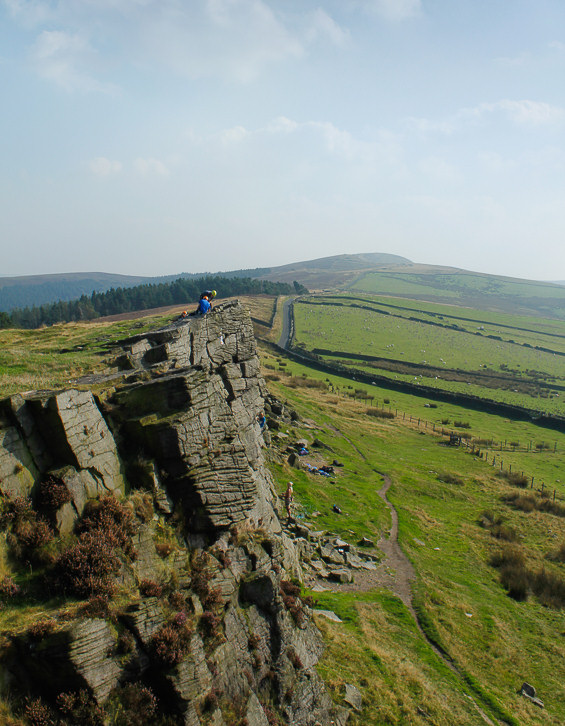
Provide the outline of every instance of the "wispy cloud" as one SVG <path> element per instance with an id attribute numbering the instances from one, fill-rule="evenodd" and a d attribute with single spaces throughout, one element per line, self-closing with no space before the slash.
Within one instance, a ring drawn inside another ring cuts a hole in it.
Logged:
<path id="1" fill-rule="evenodd" d="M 121 172 L 123 167 L 122 163 L 118 161 L 108 159 L 104 157 L 98 157 L 89 162 L 89 167 L 92 173 L 100 177 L 105 177 L 117 174 Z"/>
<path id="2" fill-rule="evenodd" d="M 320 39 L 328 39 L 335 45 L 340 47 L 346 45 L 350 38 L 349 32 L 341 27 L 336 21 L 321 8 L 317 8 L 312 14 L 309 19 L 309 25 L 306 30 L 305 37 L 308 43 L 316 41 Z"/>
<path id="3" fill-rule="evenodd" d="M 367 140 L 358 138 L 346 129 L 340 128 L 331 122 L 310 120 L 300 122 L 284 117 L 277 117 L 262 127 L 251 129 L 239 126 L 224 130 L 208 140 L 218 139 L 222 145 L 234 145 L 242 142 L 251 143 L 256 140 L 266 140 L 279 146 L 284 138 L 291 140 L 301 148 L 306 148 L 309 158 L 328 156 L 347 164 L 361 165 L 368 168 L 375 168 L 381 165 L 395 173 L 404 173 L 403 149 L 398 136 L 386 131 L 377 132 L 374 139 Z"/>
<path id="4" fill-rule="evenodd" d="M 167 177 L 170 173 L 169 169 L 165 163 L 157 159 L 151 158 L 137 158 L 134 163 L 134 170 L 140 175 L 144 177 L 154 176 L 163 177 Z"/>
<path id="5" fill-rule="evenodd" d="M 262 0 L 192 0 L 188 2 L 169 0 L 61 0 L 56 3 L 39 0 L 0 0 L 4 2 L 15 22 L 38 33 L 33 53 L 41 74 L 69 90 L 106 90 L 105 84 L 94 82 L 99 70 L 95 64 L 96 50 L 103 47 L 105 56 L 118 63 L 140 67 L 157 65 L 191 78 L 218 77 L 244 83 L 254 81 L 269 65 L 303 58 L 313 44 L 326 43 L 342 47 L 348 40 L 349 34 L 321 7 L 291 13 L 282 6 Z"/>
<path id="6" fill-rule="evenodd" d="M 370 10 L 374 11 L 387 20 L 396 22 L 406 20 L 415 17 L 421 13 L 422 9 L 422 4 L 421 0 L 365 0 L 365 4 Z"/>
<path id="7" fill-rule="evenodd" d="M 497 102 L 487 103 L 482 103 L 474 107 L 460 109 L 454 114 L 443 119 L 411 118 L 407 120 L 407 126 L 424 134 L 431 133 L 451 134 L 468 125 L 475 123 L 484 123 L 487 119 L 501 115 L 516 124 L 521 126 L 538 127 L 559 124 L 565 121 L 565 108 L 539 101 L 503 99 Z"/>
<path id="8" fill-rule="evenodd" d="M 85 38 L 77 34 L 71 34 L 61 30 L 42 31 L 38 37 L 33 49 L 33 57 L 35 65 L 40 75 L 54 82 L 68 91 L 96 91 L 108 93 L 116 92 L 116 87 L 112 84 L 101 83 L 86 72 L 83 68 L 89 65 L 95 53 Z"/>

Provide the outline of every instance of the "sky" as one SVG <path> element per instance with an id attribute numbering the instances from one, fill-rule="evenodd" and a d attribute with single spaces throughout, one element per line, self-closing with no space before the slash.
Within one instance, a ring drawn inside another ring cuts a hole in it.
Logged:
<path id="1" fill-rule="evenodd" d="M 272 266 L 343 253 L 386 252 L 421 262 L 538 280 L 565 280 L 565 1 L 549 0 L 0 0 L 0 276 L 91 271 L 154 275 Z"/>

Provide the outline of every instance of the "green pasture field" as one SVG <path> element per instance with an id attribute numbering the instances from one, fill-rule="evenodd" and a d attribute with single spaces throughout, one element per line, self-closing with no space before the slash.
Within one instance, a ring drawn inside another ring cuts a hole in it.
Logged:
<path id="1" fill-rule="evenodd" d="M 348 285 L 350 290 L 382 295 L 402 296 L 436 302 L 452 302 L 473 307 L 565 319 L 565 286 L 495 277 L 464 272 L 460 273 L 438 273 L 367 272 Z"/>
<path id="2" fill-rule="evenodd" d="M 459 329 L 475 334 L 480 334 L 484 336 L 495 335 L 507 341 L 534 346 L 538 345 L 554 351 L 565 352 L 565 321 L 552 320 L 536 317 L 520 316 L 466 308 L 429 303 L 407 299 L 403 300 L 397 298 L 339 294 L 327 295 L 309 297 L 310 304 L 322 304 L 332 303 L 368 306 L 377 312 L 385 312 L 392 316 L 408 319 L 413 318 L 438 326 L 449 328 L 455 326 Z"/>
<path id="3" fill-rule="evenodd" d="M 273 358 L 264 351 L 266 368 L 265 372 L 269 388 L 284 384 L 285 398 L 294 397 L 310 390 L 298 384 L 302 376 L 306 375 L 308 380 L 324 382 L 328 389 L 323 391 L 323 400 L 331 417 L 351 400 L 365 410 L 372 408 L 381 408 L 394 412 L 399 425 L 432 435 L 434 424 L 437 430 L 455 431 L 469 436 L 471 441 L 493 441 L 479 446 L 483 451 L 499 453 L 502 442 L 504 465 L 546 484 L 551 490 L 555 489 L 565 500 L 565 433 L 544 428 L 528 421 L 514 420 L 446 402 L 435 402 L 435 408 L 429 408 L 429 399 L 386 389 L 318 371 L 283 357 Z M 536 448 L 536 444 L 543 444 L 546 448 L 541 452 Z M 518 443 L 518 450 L 512 451 L 511 442 Z M 464 428 L 455 426 L 456 422 L 467 424 Z M 361 400 L 358 393 L 371 398 Z"/>
<path id="4" fill-rule="evenodd" d="M 494 389 L 468 382 L 467 383 L 440 379 L 425 376 L 397 373 L 373 367 L 360 361 L 354 361 L 343 359 L 338 356 L 324 356 L 324 360 L 331 361 L 337 361 L 344 365 L 369 374 L 377 374 L 394 380 L 407 382 L 417 386 L 421 384 L 431 388 L 465 394 L 522 407 L 538 412 L 559 415 L 563 415 L 563 399 L 564 393 L 560 391 L 559 398 L 550 393 L 547 397 L 534 397 L 518 392 L 502 389 Z"/>
<path id="5" fill-rule="evenodd" d="M 549 513 L 515 511 L 501 498 L 518 490 L 497 475 L 499 469 L 465 449 L 446 446 L 444 438 L 423 425 L 433 417 L 469 422 L 471 433 L 498 440 L 551 442 L 551 452 L 504 452 L 505 465 L 527 470 L 556 488 L 558 501 L 565 501 L 565 484 L 555 477 L 562 470 L 565 435 L 547 431 L 527 422 L 511 422 L 501 417 L 441 403 L 436 410 L 425 408 L 425 400 L 325 375 L 294 362 L 265 355 L 269 389 L 297 410 L 308 425 L 289 431 L 289 435 L 311 439 L 316 436 L 333 448 L 332 457 L 345 461 L 335 484 L 277 462 L 273 469 L 281 493 L 288 478 L 294 480 L 298 504 L 304 504 L 304 516 L 317 529 L 327 528 L 353 543 L 363 535 L 377 537 L 388 528 L 388 514 L 376 492 L 383 483 L 379 472 L 388 474 L 393 482 L 389 495 L 399 514 L 401 545 L 417 570 L 416 606 L 426 631 L 451 655 L 463 677 L 450 673 L 418 632 L 401 602 L 382 589 L 367 593 L 331 592 L 316 594 L 320 608 L 334 610 L 345 623 L 319 622 L 328 647 L 319 669 L 339 702 L 346 682 L 356 685 L 364 696 L 364 711 L 352 718 L 351 724 L 477 724 L 483 722 L 464 694 L 470 694 L 490 716 L 516 724 L 562 724 L 565 720 L 565 631 L 562 611 L 542 606 L 533 596 L 520 603 L 507 596 L 489 559 L 503 544 L 477 523 L 485 509 L 500 515 L 518 534 L 517 544 L 533 570 L 544 568 L 565 578 L 565 565 L 544 558 L 565 541 L 565 520 Z M 390 422 L 367 415 L 367 404 L 341 396 L 353 386 L 375 396 L 374 403 L 389 399 L 392 410 L 400 414 Z M 546 707 L 542 712 L 516 693 L 524 680 L 535 686 Z M 307 387 L 315 380 L 327 383 L 335 390 Z M 343 508 L 342 516 L 330 512 L 334 502 Z M 421 420 L 401 418 L 401 410 Z M 313 510 L 322 514 L 312 519 Z"/>
<path id="6" fill-rule="evenodd" d="M 415 371 L 411 376 L 397 372 L 377 371 L 382 374 L 408 380 L 422 374 L 422 382 L 448 390 L 461 390 L 475 393 L 487 399 L 512 402 L 534 410 L 562 413 L 564 409 L 561 401 L 565 395 L 558 387 L 565 385 L 565 357 L 560 356 L 507 342 L 391 316 L 375 314 L 358 308 L 302 304 L 295 304 L 295 345 L 302 345 L 308 350 L 319 348 L 380 357 L 405 363 L 423 364 L 437 369 L 433 373 L 425 370 Z M 478 372 L 504 376 L 505 381 L 493 380 L 495 387 L 482 386 L 480 379 L 458 382 L 444 380 L 441 370 L 468 373 Z M 525 389 L 526 384 L 535 384 L 543 381 L 549 388 Z M 349 365 L 354 368 L 363 368 L 363 361 L 350 360 Z M 544 398 L 537 398 L 541 392 Z"/>

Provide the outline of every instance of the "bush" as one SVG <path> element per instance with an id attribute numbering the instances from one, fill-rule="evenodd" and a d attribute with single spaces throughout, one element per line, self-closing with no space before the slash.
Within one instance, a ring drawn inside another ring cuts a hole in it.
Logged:
<path id="1" fill-rule="evenodd" d="M 464 485 L 464 480 L 458 476 L 447 472 L 437 474 L 437 478 L 438 480 L 445 483 L 452 484 L 460 486 Z"/>
<path id="2" fill-rule="evenodd" d="M 166 668 L 171 668 L 181 662 L 188 652 L 190 647 L 190 642 L 193 632 L 188 623 L 185 613 L 178 613 L 172 620 L 161 627 L 152 637 L 150 641 L 150 650 L 153 657 L 160 665 Z"/>
<path id="3" fill-rule="evenodd" d="M 21 592 L 19 587 L 10 576 L 4 576 L 0 581 L 0 600 L 5 601 L 10 600 L 17 596 Z"/>
<path id="4" fill-rule="evenodd" d="M 386 411 L 382 409 L 374 408 L 366 408 L 366 414 L 375 417 L 385 419 L 395 419 L 395 414 L 391 411 Z"/>
<path id="5" fill-rule="evenodd" d="M 0 526 L 8 530 L 7 540 L 11 553 L 16 559 L 28 562 L 42 561 L 44 557 L 41 550 L 52 541 L 54 535 L 47 522 L 36 514 L 29 499 L 20 497 L 12 501 L 5 502 L 0 519 Z"/>
<path id="6" fill-rule="evenodd" d="M 515 547 L 507 547 L 493 555 L 490 561 L 491 565 L 500 570 L 500 582 L 506 589 L 509 596 L 518 601 L 523 601 L 527 599 L 531 586 L 531 574 L 527 568 L 524 555 L 521 550 Z"/>
<path id="7" fill-rule="evenodd" d="M 145 579 L 140 582 L 139 587 L 140 592 L 143 597 L 151 597 L 160 598 L 163 593 L 163 589 L 161 585 L 154 581 Z"/>
<path id="8" fill-rule="evenodd" d="M 550 553 L 545 557 L 552 561 L 565 563 L 565 542 L 559 548 L 552 553 Z"/>
<path id="9" fill-rule="evenodd" d="M 38 486 L 35 499 L 38 509 L 44 509 L 50 512 L 56 511 L 66 503 L 71 502 L 71 496 L 68 490 L 62 481 L 58 478 L 52 475 L 48 475 L 45 479 L 42 480 Z"/>
<path id="10" fill-rule="evenodd" d="M 77 693 L 73 692 L 68 692 L 60 694 L 57 699 L 57 706 L 66 718 L 65 723 L 83 726 L 103 726 L 104 722 L 104 713 L 102 708 L 96 704 L 90 695 L 86 690 L 82 690 Z"/>
<path id="11" fill-rule="evenodd" d="M 117 699 L 119 704 L 119 709 L 112 723 L 116 726 L 144 726 L 149 723 L 153 723 L 152 719 L 156 716 L 157 712 L 158 702 L 154 692 L 148 687 L 138 682 L 128 684 L 124 686 L 116 692 Z"/>
<path id="12" fill-rule="evenodd" d="M 541 603 L 546 606 L 558 609 L 565 606 L 565 579 L 557 573 L 549 572 L 543 568 L 533 577 L 532 588 L 533 592 Z"/>
<path id="13" fill-rule="evenodd" d="M 217 637 L 220 633 L 220 628 L 222 621 L 221 617 L 212 611 L 210 610 L 204 610 L 199 624 L 205 636 L 210 637 Z"/>
<path id="14" fill-rule="evenodd" d="M 121 562 L 118 553 L 113 544 L 101 531 L 84 532 L 78 542 L 62 553 L 55 562 L 52 574 L 52 580 L 57 590 L 81 598 L 89 597 L 93 595 L 111 595 L 115 590 L 115 576 L 120 572 Z"/>
<path id="15" fill-rule="evenodd" d="M 505 497 L 504 501 L 517 509 L 527 513 L 534 511 L 536 508 L 536 497 L 532 494 L 510 494 Z"/>
<path id="16" fill-rule="evenodd" d="M 52 708 L 46 704 L 39 698 L 37 699 L 28 699 L 24 708 L 24 715 L 30 726 L 58 726 L 58 720 Z"/>
<path id="17" fill-rule="evenodd" d="M 454 427 L 467 429 L 471 428 L 471 424 L 469 422 L 459 421 L 454 421 Z"/>
<path id="18" fill-rule="evenodd" d="M 503 500 L 515 508 L 528 513 L 535 510 L 553 514 L 561 517 L 565 517 L 565 506 L 560 503 L 549 498 L 549 495 L 537 494 L 509 494 Z"/>
<path id="19" fill-rule="evenodd" d="M 527 488 L 529 483 L 528 477 L 522 474 L 516 472 L 500 471 L 496 473 L 499 478 L 503 478 L 513 485 L 522 488 Z"/>
<path id="20" fill-rule="evenodd" d="M 100 618 L 104 619 L 110 617 L 110 602 L 108 594 L 102 594 L 90 597 L 87 603 L 82 609 L 82 613 L 86 616 L 93 618 Z"/>
<path id="21" fill-rule="evenodd" d="M 136 555 L 131 539 L 136 531 L 136 527 L 132 511 L 120 503 L 115 497 L 108 495 L 96 500 L 92 500 L 87 503 L 82 516 L 75 528 L 76 533 L 80 536 L 85 533 L 101 532 L 113 546 L 117 548 L 125 555 L 133 559 Z"/>

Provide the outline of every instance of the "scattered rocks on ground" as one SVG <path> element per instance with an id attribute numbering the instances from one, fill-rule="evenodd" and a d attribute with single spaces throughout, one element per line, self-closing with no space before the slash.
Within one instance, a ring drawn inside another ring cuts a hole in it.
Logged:
<path id="1" fill-rule="evenodd" d="M 529 699 L 533 703 L 539 707 L 544 709 L 544 703 L 536 696 L 536 688 L 526 682 L 521 685 L 520 694 Z"/>
<path id="2" fill-rule="evenodd" d="M 344 702 L 353 707 L 355 710 L 360 711 L 362 707 L 362 697 L 360 691 L 354 686 L 350 684 L 345 684 L 345 691 Z"/>
<path id="3" fill-rule="evenodd" d="M 339 623 L 343 622 L 333 611 L 325 610 L 315 610 L 314 613 L 334 622 Z M 315 590 L 318 591 L 320 590 Z"/>

